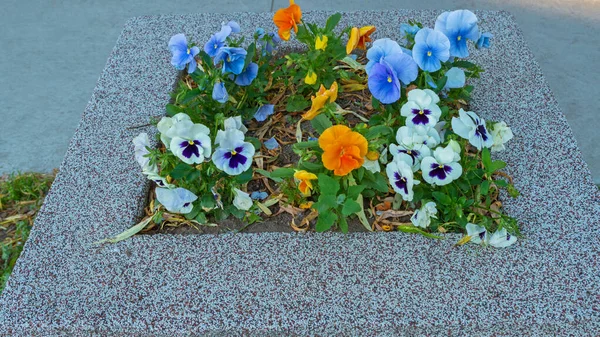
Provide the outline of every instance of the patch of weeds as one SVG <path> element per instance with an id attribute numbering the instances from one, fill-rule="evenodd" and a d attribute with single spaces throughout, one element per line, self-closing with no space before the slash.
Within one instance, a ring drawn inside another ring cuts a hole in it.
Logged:
<path id="1" fill-rule="evenodd" d="M 56 171 L 51 174 L 29 173 L 19 173 L 0 177 L 0 293 L 2 292 L 9 277 L 28 237 L 36 215 L 55 177 Z"/>

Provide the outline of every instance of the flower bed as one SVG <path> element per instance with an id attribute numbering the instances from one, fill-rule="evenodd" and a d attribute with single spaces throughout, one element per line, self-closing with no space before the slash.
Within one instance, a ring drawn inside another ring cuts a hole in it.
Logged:
<path id="1" fill-rule="evenodd" d="M 466 80 L 479 77 L 484 69 L 467 60 L 469 42 L 480 48 L 489 47 L 492 34 L 479 32 L 476 15 L 466 10 L 441 13 L 432 30 L 417 22 L 402 23 L 403 40 L 398 42 L 384 37 L 370 43 L 376 32 L 375 26 L 338 28 L 341 14 L 331 15 L 323 28 L 303 21 L 300 7 L 291 1 L 290 6 L 276 12 L 273 19 L 278 31 L 269 33 L 258 27 L 251 42 L 237 36 L 241 26 L 234 21 L 224 24 L 203 46 L 188 42 L 183 34 L 174 35 L 169 42 L 173 66 L 185 72 L 166 110 L 168 116 L 157 121 L 161 147 L 153 150 L 147 134 L 142 133 L 134 139 L 136 157 L 146 176 L 156 184 L 144 220 L 111 241 L 117 241 L 143 230 L 189 225 L 207 232 L 260 229 L 264 218 L 277 217 L 277 225 L 263 229 L 304 231 L 357 230 L 402 231 L 439 239 L 436 233 L 457 232 L 466 234 L 459 244 L 468 242 L 503 247 L 513 244 L 520 235 L 516 219 L 504 214 L 498 196 L 501 189 L 516 197 L 511 177 L 500 171 L 506 163 L 491 159 L 490 152 L 505 150 L 503 145 L 514 136 L 505 122 L 488 122 L 469 109 L 470 94 L 473 88 Z M 306 49 L 287 53 L 281 47 L 293 32 Z"/>

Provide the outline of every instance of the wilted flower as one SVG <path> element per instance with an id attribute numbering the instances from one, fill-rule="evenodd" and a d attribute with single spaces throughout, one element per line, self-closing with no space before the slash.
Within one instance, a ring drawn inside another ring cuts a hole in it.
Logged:
<path id="1" fill-rule="evenodd" d="M 325 130 L 318 139 L 319 145 L 323 151 L 322 160 L 325 167 L 329 170 L 333 170 L 335 175 L 340 176 L 345 176 L 353 170 L 361 167 L 368 150 L 368 143 L 365 137 L 359 133 L 352 130 L 346 126 L 342 125 L 335 125 Z"/>
<path id="2" fill-rule="evenodd" d="M 316 96 L 312 96 L 311 99 L 312 104 L 311 109 L 302 115 L 303 120 L 311 120 L 319 114 L 324 106 L 328 103 L 333 103 L 337 98 L 338 90 L 338 86 L 337 82 L 333 82 L 333 83 L 328 90 L 321 84 Z"/>
<path id="3" fill-rule="evenodd" d="M 179 188 L 171 189 L 158 187 L 155 191 L 157 200 L 170 212 L 175 213 L 185 214 L 190 213 L 193 208 L 193 202 L 198 198 L 195 194 L 188 190 L 183 188 Z"/>
<path id="4" fill-rule="evenodd" d="M 256 200 L 263 200 L 267 198 L 268 197 L 268 193 L 263 191 L 253 191 L 250 195 L 251 199 Z"/>
<path id="5" fill-rule="evenodd" d="M 461 88 L 465 86 L 466 76 L 465 77 L 465 72 L 461 68 L 453 67 L 452 68 L 448 70 L 445 74 L 447 78 L 446 85 L 445 83 L 444 89 L 448 88 L 450 89 L 457 88 Z"/>
<path id="6" fill-rule="evenodd" d="M 406 162 L 394 160 L 387 164 L 386 169 L 386 173 L 388 177 L 390 183 L 395 192 L 400 194 L 403 200 L 412 201 L 414 195 L 413 188 L 414 185 L 420 183 L 414 180 L 413 176 L 413 172 L 411 168 Z"/>
<path id="7" fill-rule="evenodd" d="M 190 121 L 185 121 L 177 123 L 174 127 L 173 136 L 171 140 L 170 147 L 171 152 L 176 155 L 179 159 L 188 164 L 195 164 L 202 163 L 205 158 L 209 158 L 211 153 L 211 140 L 209 136 L 209 130 L 204 124 L 195 124 Z"/>
<path id="8" fill-rule="evenodd" d="M 270 104 L 266 104 L 259 107 L 256 112 L 255 111 L 254 117 L 257 121 L 261 122 L 266 120 L 268 116 L 272 115 L 274 112 L 274 105 Z"/>
<path id="9" fill-rule="evenodd" d="M 367 170 L 373 173 L 377 173 L 381 171 L 380 165 L 379 162 L 379 153 L 375 151 L 368 151 L 364 159 L 364 162 L 362 166 L 363 167 Z"/>
<path id="10" fill-rule="evenodd" d="M 241 31 L 240 25 L 235 21 L 232 20 L 225 24 L 226 25 L 230 27 L 233 33 L 240 33 Z"/>
<path id="11" fill-rule="evenodd" d="M 225 103 L 228 101 L 229 97 L 228 93 L 223 82 L 219 81 L 214 84 L 214 85 L 212 93 L 212 98 L 220 103 Z"/>
<path id="12" fill-rule="evenodd" d="M 263 142 L 264 146 L 269 150 L 273 150 L 279 148 L 279 144 L 275 138 L 273 137 L 271 137 L 271 138 Z"/>
<path id="13" fill-rule="evenodd" d="M 157 170 L 153 170 L 155 171 L 143 171 L 143 173 L 148 179 L 152 181 L 159 187 L 167 188 L 171 189 L 175 187 L 175 185 L 168 183 L 167 179 L 159 175 Z"/>
<path id="14" fill-rule="evenodd" d="M 428 202 L 423 204 L 420 209 L 416 210 L 411 218 L 412 224 L 417 227 L 428 228 L 431 223 L 431 218 L 437 218 L 436 213 L 437 215 L 437 210 L 435 202 Z"/>
<path id="15" fill-rule="evenodd" d="M 184 34 L 177 34 L 172 36 L 170 40 L 168 45 L 170 50 L 172 54 L 171 64 L 178 70 L 183 70 L 189 63 L 188 73 L 193 73 L 197 67 L 197 63 L 195 57 L 199 52 L 199 48 L 195 46 L 190 48 L 188 47 L 188 43 L 186 38 Z"/>
<path id="16" fill-rule="evenodd" d="M 435 30 L 439 31 L 446 35 L 450 43 L 450 56 L 453 56 L 463 58 L 469 56 L 467 45 L 467 39 L 474 41 L 479 40 L 479 30 L 477 24 L 477 18 L 475 14 L 468 10 L 454 10 L 456 11 L 442 13 L 437 19 L 435 25 Z"/>
<path id="17" fill-rule="evenodd" d="M 513 138 L 513 134 L 510 128 L 506 123 L 502 121 L 494 124 L 491 133 L 493 140 L 493 144 L 491 147 L 491 152 L 496 152 L 504 150 L 505 148 L 504 144 Z"/>
<path id="18" fill-rule="evenodd" d="M 244 67 L 247 52 L 245 49 L 237 47 L 223 47 L 218 50 L 213 62 L 216 65 L 221 62 L 223 62 L 222 73 L 228 72 L 237 75 L 241 73 Z"/>
<path id="19" fill-rule="evenodd" d="M 220 31 L 212 35 L 210 39 L 205 43 L 204 47 L 204 51 L 211 57 L 216 56 L 220 48 L 225 46 L 226 38 L 231 34 L 232 30 L 231 26 L 227 25 L 223 25 Z"/>
<path id="20" fill-rule="evenodd" d="M 233 205 L 240 210 L 244 210 L 245 211 L 249 210 L 252 206 L 253 202 L 249 194 L 240 190 L 241 189 L 234 188 L 234 192 L 235 196 L 233 201 Z"/>
<path id="21" fill-rule="evenodd" d="M 312 186 L 311 180 L 315 180 L 318 178 L 315 174 L 308 172 L 304 170 L 299 170 L 294 173 L 294 178 L 299 182 L 298 187 L 299 191 L 305 196 L 306 196 L 310 195 L 312 188 L 313 190 L 313 184 Z"/>
<path id="22" fill-rule="evenodd" d="M 223 138 L 220 142 L 219 146 L 212 155 L 212 160 L 216 167 L 221 170 L 230 175 L 237 175 L 249 169 L 252 163 L 252 157 L 254 156 L 255 150 L 254 146 L 250 143 L 244 141 L 244 135 L 242 131 L 235 129 L 227 129 Z"/>
<path id="23" fill-rule="evenodd" d="M 412 56 L 419 67 L 425 71 L 434 72 L 441 68 L 441 62 L 444 62 L 448 60 L 450 55 L 449 51 L 450 47 L 450 43 L 445 35 L 440 32 L 427 28 L 422 28 L 415 36 L 415 43 L 412 50 Z"/>
<path id="24" fill-rule="evenodd" d="M 326 49 L 328 41 L 328 37 L 325 35 L 321 35 L 323 36 L 317 36 L 315 42 L 315 49 L 318 50 L 322 50 L 324 51 Z"/>
<path id="25" fill-rule="evenodd" d="M 349 54 L 356 48 L 366 50 L 366 43 L 371 41 L 370 35 L 376 30 L 375 26 L 365 26 L 360 28 L 354 27 L 352 28 L 350 33 L 348 42 L 346 46 L 346 53 Z"/>
<path id="26" fill-rule="evenodd" d="M 493 38 L 493 34 L 489 33 L 485 32 L 487 33 L 482 33 L 476 43 L 476 47 L 479 49 L 484 48 L 489 48 L 491 44 L 490 40 Z"/>
<path id="27" fill-rule="evenodd" d="M 396 161 L 402 161 L 408 164 L 415 173 L 420 167 L 420 163 L 423 158 L 429 156 L 431 152 L 430 148 L 424 144 L 426 138 L 426 134 L 424 134 L 425 128 L 413 128 L 404 126 L 399 128 L 396 134 L 396 140 L 398 144 L 390 144 L 389 148 L 391 153 Z"/>
<path id="28" fill-rule="evenodd" d="M 456 154 L 452 148 L 448 147 L 443 148 L 439 147 L 433 152 L 433 156 L 426 157 L 422 159 L 421 164 L 422 176 L 425 181 L 430 184 L 439 186 L 446 185 L 459 178 L 462 174 L 462 167 L 458 161 L 461 158 L 457 158 Z"/>
<path id="29" fill-rule="evenodd" d="M 149 138 L 147 133 L 141 133 L 133 139 L 134 147 L 134 152 L 135 158 L 141 167 L 143 171 L 156 171 L 156 165 L 150 165 L 150 158 L 148 157 L 150 145 Z"/>
<path id="30" fill-rule="evenodd" d="M 226 130 L 233 129 L 238 130 L 245 134 L 248 130 L 242 121 L 241 116 L 236 116 L 234 117 L 230 117 L 224 120 L 224 130 L 218 130 L 214 141 L 215 145 L 219 145 L 223 138 L 224 139 Z"/>
<path id="31" fill-rule="evenodd" d="M 498 230 L 494 233 L 493 233 L 489 239 L 489 245 L 490 245 L 497 248 L 502 248 L 507 247 L 511 245 L 517 241 L 517 237 L 509 234 L 506 229 L 502 228 L 502 229 Z"/>
<path id="32" fill-rule="evenodd" d="M 484 120 L 478 117 L 474 112 L 469 111 L 465 112 L 462 108 L 459 111 L 459 118 L 453 117 L 452 120 L 452 128 L 455 133 L 461 137 L 469 140 L 469 142 L 479 150 L 481 150 L 483 146 L 488 148 L 493 145 L 494 141 L 492 137 L 488 132 Z"/>
<path id="33" fill-rule="evenodd" d="M 274 15 L 273 20 L 275 24 L 278 28 L 278 33 L 280 38 L 286 41 L 290 39 L 291 35 L 290 31 L 293 27 L 295 33 L 299 32 L 297 26 L 301 21 L 302 13 L 300 7 L 294 3 L 294 0 L 290 0 L 290 6 L 286 8 L 279 9 Z"/>
<path id="34" fill-rule="evenodd" d="M 406 117 L 406 126 L 417 126 L 434 127 L 438 121 L 441 115 L 441 111 L 437 104 L 440 99 L 432 90 L 428 89 L 423 90 L 419 89 L 414 89 L 408 92 L 408 101 L 401 107 L 401 115 Z"/>
<path id="35" fill-rule="evenodd" d="M 489 240 L 487 231 L 484 227 L 471 223 L 467 223 L 466 228 L 468 237 L 469 235 L 470 237 L 470 242 L 472 242 L 476 244 L 487 244 Z"/>
<path id="36" fill-rule="evenodd" d="M 189 115 L 183 113 L 179 113 L 171 117 L 162 117 L 160 121 L 158 122 L 157 127 L 158 131 L 161 133 L 160 138 L 163 144 L 167 147 L 169 147 L 171 142 L 171 138 L 173 137 L 173 133 L 175 129 L 175 125 L 180 122 L 185 121 L 191 121 Z"/>
<path id="37" fill-rule="evenodd" d="M 259 67 L 256 63 L 252 62 L 247 65 L 246 69 L 235 78 L 235 84 L 236 84 L 240 86 L 246 86 L 250 85 L 257 76 Z"/>

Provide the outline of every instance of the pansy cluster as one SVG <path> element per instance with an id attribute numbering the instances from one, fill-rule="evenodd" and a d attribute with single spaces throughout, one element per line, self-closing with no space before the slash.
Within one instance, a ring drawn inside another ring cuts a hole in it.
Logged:
<path id="1" fill-rule="evenodd" d="M 187 70 L 167 106 L 167 115 L 157 122 L 159 148 L 155 148 L 145 132 L 134 138 L 135 157 L 145 175 L 155 183 L 155 200 L 150 211 L 153 223 L 183 219 L 199 226 L 234 216 L 251 225 L 271 215 L 287 212 L 294 216 L 291 225 L 297 231 L 338 229 L 346 233 L 354 222 L 368 230 L 395 230 L 438 238 L 439 233 L 458 232 L 466 234 L 459 244 L 469 242 L 497 247 L 510 246 L 520 235 L 516 220 L 505 214 L 498 196 L 502 188 L 515 198 L 518 194 L 510 176 L 500 171 L 507 164 L 491 158 L 491 152 L 502 151 L 514 134 L 505 122 L 490 122 L 468 107 L 473 87 L 467 80 L 479 77 L 483 69 L 466 59 L 474 49 L 491 48 L 492 34 L 480 31 L 476 15 L 467 9 L 442 13 L 431 28 L 413 21 L 400 25 L 398 40 L 385 37 L 373 40 L 374 26 L 336 28 L 342 18 L 338 13 L 329 17 L 324 27 L 302 21 L 302 9 L 291 0 L 289 7 L 280 9 L 273 15 L 275 30 L 256 29 L 249 40 L 243 34 L 240 24 L 234 21 L 225 23 L 201 45 L 190 43 L 183 34 L 175 34 L 167 45 L 172 54 L 171 64 L 178 70 Z M 278 55 L 276 46 L 293 38 L 306 45 L 302 51 Z"/>

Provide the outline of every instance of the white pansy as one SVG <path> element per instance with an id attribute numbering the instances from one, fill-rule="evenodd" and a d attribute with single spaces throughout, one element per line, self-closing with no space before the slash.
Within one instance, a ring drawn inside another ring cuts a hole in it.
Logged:
<path id="1" fill-rule="evenodd" d="M 212 146 L 208 128 L 202 124 L 195 124 L 189 121 L 183 121 L 174 125 L 173 130 L 171 133 L 172 137 L 170 145 L 170 149 L 179 159 L 188 164 L 198 164 L 203 162 L 205 158 L 210 158 Z"/>
<path id="2" fill-rule="evenodd" d="M 484 120 L 480 118 L 473 112 L 469 111 L 465 111 L 461 108 L 459 111 L 459 118 L 453 116 L 451 123 L 453 131 L 461 137 L 469 140 L 469 142 L 479 150 L 480 150 L 484 147 L 490 148 L 494 142 L 492 135 L 488 132 Z"/>
<path id="3" fill-rule="evenodd" d="M 405 161 L 394 160 L 386 165 L 386 173 L 388 177 L 390 185 L 392 186 L 395 192 L 400 194 L 403 200 L 412 201 L 414 195 L 413 188 L 414 185 L 419 184 L 419 181 L 414 179 L 412 168 Z"/>
<path id="4" fill-rule="evenodd" d="M 472 223 L 467 223 L 466 227 L 467 233 L 467 235 L 471 237 L 470 242 L 477 244 L 487 244 L 489 239 L 488 236 L 487 230 L 483 227 Z"/>
<path id="5" fill-rule="evenodd" d="M 439 147 L 434 151 L 432 156 L 424 158 L 421 162 L 421 167 L 423 179 L 430 184 L 442 186 L 442 185 L 446 185 L 459 178 L 462 174 L 462 167 L 458 162 L 459 158 L 451 147 L 447 146 L 448 147 Z"/>
<path id="6" fill-rule="evenodd" d="M 183 113 L 179 113 L 171 117 L 164 117 L 157 123 L 157 128 L 160 133 L 160 138 L 163 143 L 166 147 L 169 147 L 171 142 L 172 134 L 175 125 L 180 122 L 185 121 L 191 122 L 190 118 L 187 114 Z"/>
<path id="7" fill-rule="evenodd" d="M 147 133 L 141 133 L 133 139 L 134 148 L 134 152 L 135 158 L 141 167 L 143 171 L 156 171 L 156 165 L 150 165 L 150 158 L 146 156 L 149 154 L 148 148 L 150 147 L 149 137 Z"/>
<path id="8" fill-rule="evenodd" d="M 362 167 L 363 167 L 367 170 L 373 173 L 377 173 L 381 171 L 379 160 L 369 160 L 368 158 L 364 157 L 364 161 Z"/>
<path id="9" fill-rule="evenodd" d="M 186 214 L 190 212 L 193 208 L 193 202 L 197 200 L 197 196 L 187 189 L 181 188 L 170 189 L 166 188 L 159 188 L 161 187 L 155 189 L 157 200 L 170 212 L 175 213 Z"/>
<path id="10" fill-rule="evenodd" d="M 491 132 L 493 139 L 493 144 L 491 147 L 491 152 L 496 152 L 504 150 L 505 148 L 504 144 L 513 138 L 514 136 L 511 129 L 507 125 L 505 122 L 501 121 L 502 122 L 495 123 L 492 128 Z"/>
<path id="11" fill-rule="evenodd" d="M 168 183 L 166 179 L 158 174 L 158 171 L 143 171 L 143 172 L 147 177 L 151 181 L 155 182 L 158 187 L 169 188 L 173 188 L 176 186 Z"/>
<path id="12" fill-rule="evenodd" d="M 438 121 L 441 115 L 441 110 L 437 104 L 440 99 L 431 89 L 413 89 L 407 94 L 408 100 L 401 108 L 401 115 L 406 117 L 406 126 L 420 126 L 433 127 Z"/>
<path id="13" fill-rule="evenodd" d="M 395 161 L 402 161 L 408 164 L 415 173 L 419 168 L 421 159 L 430 155 L 431 152 L 428 146 L 423 143 L 427 140 L 426 131 L 423 127 L 417 128 L 404 126 L 399 128 L 396 134 L 396 140 L 398 144 L 390 144 L 389 150 L 393 156 Z"/>
<path id="14" fill-rule="evenodd" d="M 513 235 L 511 235 L 506 231 L 507 230 L 503 228 L 499 230 L 498 230 L 494 233 L 491 236 L 489 240 L 489 245 L 490 245 L 497 248 L 502 248 L 507 247 L 513 244 L 517 241 L 517 237 Z"/>
<path id="15" fill-rule="evenodd" d="M 441 142 L 441 140 L 440 135 L 438 131 L 435 127 L 413 126 L 417 133 L 423 136 L 424 140 L 423 139 L 423 144 L 432 149 L 438 146 Z"/>
<path id="16" fill-rule="evenodd" d="M 219 146 L 212 155 L 212 161 L 218 169 L 230 175 L 238 175 L 250 168 L 255 151 L 254 146 L 250 143 L 244 141 L 244 135 L 241 130 L 233 129 L 229 129 L 224 132 L 223 137 L 220 142 Z"/>
<path id="17" fill-rule="evenodd" d="M 418 227 L 427 228 L 431 223 L 431 218 L 437 218 L 436 213 L 437 215 L 437 210 L 435 202 L 428 202 L 422 205 L 420 209 L 416 210 L 412 217 L 411 216 L 411 221 L 414 226 Z"/>
<path id="18" fill-rule="evenodd" d="M 225 136 L 225 131 L 232 129 L 238 130 L 242 132 L 244 134 L 248 131 L 242 121 L 241 116 L 238 116 L 234 117 L 230 117 L 224 120 L 224 130 L 221 130 L 217 131 L 217 133 L 214 144 L 218 145 L 222 141 Z"/>
<path id="19" fill-rule="evenodd" d="M 249 194 L 240 190 L 241 189 L 234 188 L 234 190 L 235 196 L 233 201 L 233 205 L 240 210 L 244 210 L 245 211 L 249 210 L 252 206 L 253 202 Z"/>

